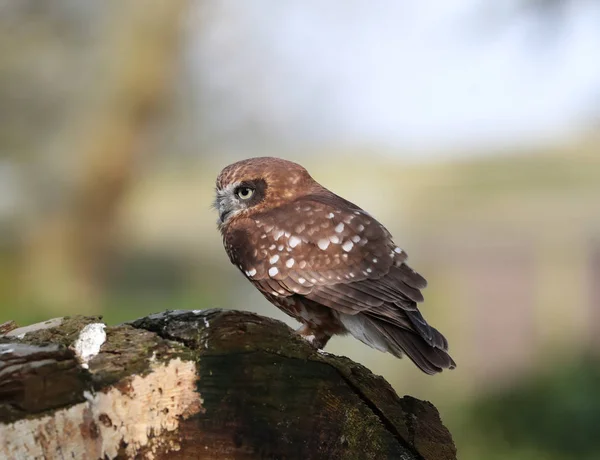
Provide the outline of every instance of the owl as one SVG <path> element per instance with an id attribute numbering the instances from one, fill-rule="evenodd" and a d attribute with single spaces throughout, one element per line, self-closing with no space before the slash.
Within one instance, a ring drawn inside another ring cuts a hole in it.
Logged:
<path id="1" fill-rule="evenodd" d="M 369 346 L 400 358 L 405 354 L 425 373 L 432 374 L 456 367 L 448 352 L 448 343 L 444 336 L 424 320 L 416 305 L 424 300 L 421 292 L 427 281 L 406 264 L 407 254 L 395 244 L 386 228 L 367 212 L 317 183 L 303 167 L 293 162 L 271 157 L 259 157 L 241 161 L 225 167 L 216 180 L 216 199 L 214 205 L 219 215 L 218 224 L 229 259 L 258 290 L 274 305 L 301 323 L 298 333 L 320 350 L 332 336 L 349 334 Z"/>

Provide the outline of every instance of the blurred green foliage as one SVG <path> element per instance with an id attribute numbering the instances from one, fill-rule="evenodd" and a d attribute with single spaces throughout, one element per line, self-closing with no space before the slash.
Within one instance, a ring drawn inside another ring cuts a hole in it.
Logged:
<path id="1" fill-rule="evenodd" d="M 572 459 L 589 460 L 600 458 L 600 358 L 592 355 L 584 355 L 536 373 L 503 390 L 481 396 L 472 402 L 467 409 L 465 432 L 470 437 L 461 444 L 469 446 L 469 458 L 503 459 L 508 458 L 562 460 Z"/>

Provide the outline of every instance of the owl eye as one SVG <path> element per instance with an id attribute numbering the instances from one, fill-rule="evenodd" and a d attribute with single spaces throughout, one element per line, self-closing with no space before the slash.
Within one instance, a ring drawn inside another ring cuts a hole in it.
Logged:
<path id="1" fill-rule="evenodd" d="M 255 190 L 249 187 L 240 187 L 235 191 L 235 195 L 242 200 L 246 200 L 250 199 L 253 195 Z"/>

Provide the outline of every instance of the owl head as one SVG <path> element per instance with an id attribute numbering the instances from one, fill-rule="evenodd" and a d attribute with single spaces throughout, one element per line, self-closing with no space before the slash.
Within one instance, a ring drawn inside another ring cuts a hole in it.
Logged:
<path id="1" fill-rule="evenodd" d="M 273 157 L 257 157 L 234 163 L 223 169 L 216 180 L 216 198 L 213 207 L 218 211 L 219 217 L 218 226 L 226 225 L 234 218 L 281 205 L 320 187 L 312 178 L 305 168 L 293 162 Z"/>

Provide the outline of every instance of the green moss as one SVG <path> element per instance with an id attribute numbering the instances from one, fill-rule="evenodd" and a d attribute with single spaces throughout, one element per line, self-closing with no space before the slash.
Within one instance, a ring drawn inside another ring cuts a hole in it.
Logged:
<path id="1" fill-rule="evenodd" d="M 194 352 L 178 342 L 167 340 L 151 332 L 140 330 L 128 325 L 121 325 L 107 328 L 107 339 L 100 352 L 89 364 L 95 388 L 98 389 L 119 381 L 126 377 L 134 375 L 145 375 L 150 372 L 152 363 L 167 363 L 176 357 L 186 361 L 195 361 L 197 358 Z"/>
<path id="2" fill-rule="evenodd" d="M 94 323 L 102 322 L 102 316 L 85 316 L 78 315 L 64 317 L 62 321 L 57 327 L 53 327 L 46 329 L 42 329 L 27 333 L 21 342 L 36 345 L 45 345 L 51 343 L 66 346 L 72 346 L 79 336 L 80 332 L 86 325 Z"/>

